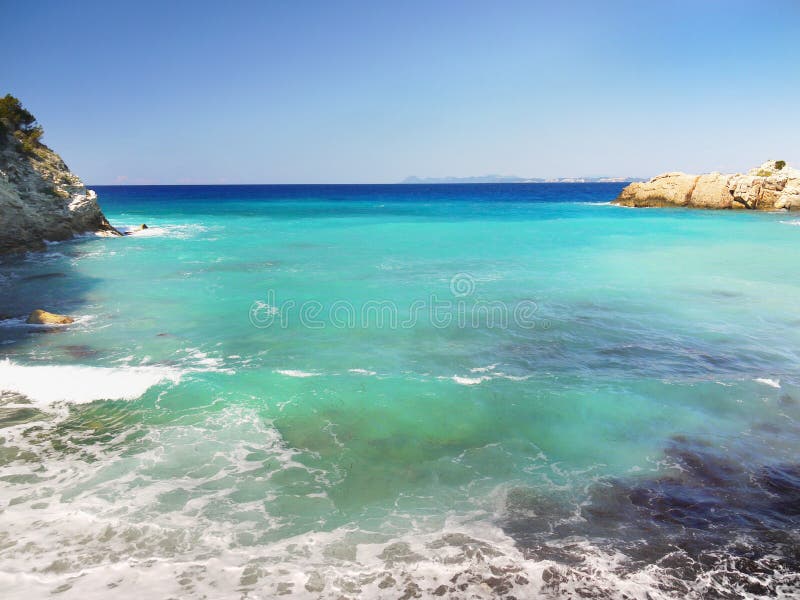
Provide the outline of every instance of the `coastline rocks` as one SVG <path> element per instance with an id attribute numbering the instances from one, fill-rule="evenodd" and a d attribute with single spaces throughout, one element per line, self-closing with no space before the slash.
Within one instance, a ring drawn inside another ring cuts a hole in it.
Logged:
<path id="1" fill-rule="evenodd" d="M 657 176 L 646 182 L 633 183 L 625 187 L 613 203 L 621 206 L 636 207 L 653 207 L 676 206 L 707 209 L 800 210 L 800 171 L 786 165 L 784 161 L 770 160 L 744 174 L 727 174 L 713 173 L 696 176 L 678 172 L 667 173 Z"/>
<path id="2" fill-rule="evenodd" d="M 74 319 L 68 316 L 48 312 L 41 309 L 36 309 L 31 313 L 26 321 L 27 324 L 52 325 L 60 325 L 73 323 Z"/>
<path id="3" fill-rule="evenodd" d="M 128 231 L 124 231 L 124 235 L 131 235 L 135 233 L 149 229 L 148 225 L 146 224 L 141 224 L 140 226 L 136 227 L 134 227 Z"/>
<path id="4" fill-rule="evenodd" d="M 121 235 L 107 220 L 99 207 L 95 192 L 86 188 L 81 180 L 72 172 L 58 155 L 39 141 L 35 133 L 41 134 L 41 128 L 31 128 L 28 122 L 34 118 L 13 99 L 18 109 L 28 115 L 27 121 L 21 124 L 10 117 L 0 114 L 0 254 L 44 249 L 44 241 L 62 241 L 87 232 L 102 232 L 108 235 Z M 9 104 L 8 95 L 3 101 Z"/>

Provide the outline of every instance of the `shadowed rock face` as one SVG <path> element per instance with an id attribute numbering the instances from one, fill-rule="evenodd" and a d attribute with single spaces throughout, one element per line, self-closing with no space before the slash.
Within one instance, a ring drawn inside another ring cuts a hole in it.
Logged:
<path id="1" fill-rule="evenodd" d="M 21 143 L 14 135 L 7 123 L 0 123 L 0 254 L 42 249 L 45 240 L 54 241 L 68 239 L 77 234 L 88 232 L 103 232 L 109 235 L 119 235 L 118 231 L 109 224 L 99 207 L 95 192 L 86 189 L 82 181 L 70 171 L 61 158 L 47 146 L 39 144 L 25 152 Z"/>
<path id="2" fill-rule="evenodd" d="M 800 210 L 800 171 L 785 165 L 782 161 L 768 161 L 745 174 L 727 174 L 713 173 L 696 176 L 678 172 L 662 174 L 646 182 L 633 183 L 624 188 L 614 204 L 632 207 L 652 207 L 675 206 L 711 209 Z"/>

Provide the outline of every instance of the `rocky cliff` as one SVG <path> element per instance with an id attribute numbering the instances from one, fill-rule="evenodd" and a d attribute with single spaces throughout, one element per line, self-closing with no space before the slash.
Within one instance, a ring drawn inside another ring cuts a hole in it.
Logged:
<path id="1" fill-rule="evenodd" d="M 711 209 L 800 210 L 800 171 L 786 165 L 784 161 L 768 161 L 759 167 L 751 170 L 746 174 L 727 174 L 713 173 L 701 175 L 690 175 L 678 172 L 661 174 L 646 182 L 629 184 L 613 203 L 623 206 L 636 207 L 653 207 L 676 206 Z"/>
<path id="2" fill-rule="evenodd" d="M 87 189 L 79 178 L 71 172 L 59 156 L 39 141 L 42 131 L 33 118 L 12 96 L 0 97 L 0 254 L 44 248 L 44 241 L 64 240 L 81 233 L 98 232 L 110 235 L 121 235 L 107 221 L 98 204 L 95 192 Z"/>

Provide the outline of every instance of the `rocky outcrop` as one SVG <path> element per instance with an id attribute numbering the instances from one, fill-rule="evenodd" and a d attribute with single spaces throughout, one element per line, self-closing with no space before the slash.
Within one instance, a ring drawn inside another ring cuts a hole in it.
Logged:
<path id="1" fill-rule="evenodd" d="M 67 316 L 48 312 L 41 309 L 37 309 L 32 312 L 26 321 L 27 324 L 56 325 L 69 324 L 74 322 L 74 318 Z"/>
<path id="2" fill-rule="evenodd" d="M 711 209 L 800 210 L 800 171 L 786 165 L 784 161 L 768 161 L 745 174 L 729 174 L 711 173 L 697 176 L 676 172 L 659 175 L 646 182 L 633 183 L 624 188 L 614 203 L 621 206 L 638 207 L 652 207 L 675 206 Z"/>
<path id="3" fill-rule="evenodd" d="M 46 241 L 58 241 L 68 239 L 80 233 L 98 232 L 110 235 L 121 235 L 109 223 L 100 209 L 95 192 L 87 189 L 79 178 L 71 172 L 58 155 L 38 140 L 42 132 L 30 114 L 25 111 L 13 97 L 7 96 L 0 101 L 5 103 L 0 108 L 7 108 L 10 101 L 14 109 L 29 117 L 27 121 L 18 119 L 14 113 L 0 111 L 0 254 L 41 249 Z"/>
<path id="4" fill-rule="evenodd" d="M 148 225 L 143 223 L 139 226 L 133 228 L 129 230 L 124 232 L 124 235 L 131 235 L 134 233 L 142 231 L 149 229 Z"/>

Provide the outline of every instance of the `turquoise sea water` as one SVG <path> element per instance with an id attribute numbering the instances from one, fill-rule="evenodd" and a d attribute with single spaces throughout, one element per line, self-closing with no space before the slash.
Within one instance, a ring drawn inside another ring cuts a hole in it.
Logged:
<path id="1" fill-rule="evenodd" d="M 0 462 L 0 581 L 9 597 L 90 596 L 225 597 L 538 597 L 702 597 L 706 593 L 792 596 L 797 591 L 800 419 L 800 220 L 789 214 L 619 208 L 608 204 L 623 186 L 614 184 L 534 185 L 98 187 L 102 206 L 113 224 L 150 227 L 121 239 L 82 238 L 0 265 Z M 78 322 L 58 329 L 25 325 L 23 317 L 35 307 L 72 315 Z"/>

